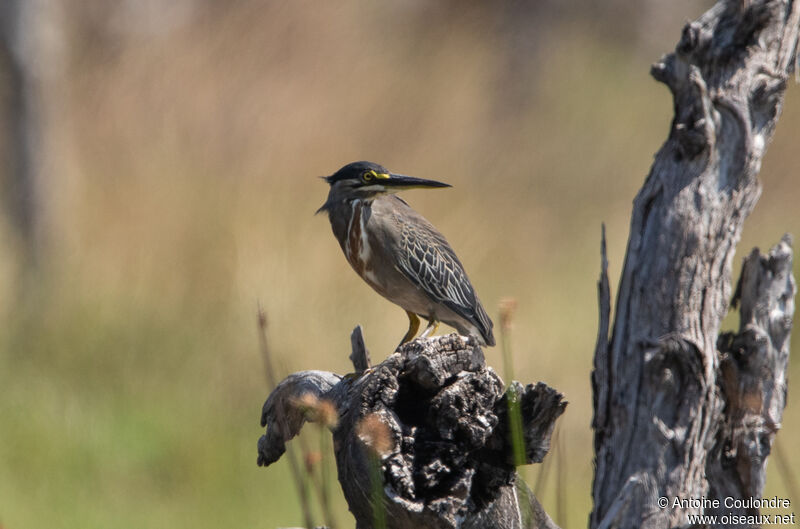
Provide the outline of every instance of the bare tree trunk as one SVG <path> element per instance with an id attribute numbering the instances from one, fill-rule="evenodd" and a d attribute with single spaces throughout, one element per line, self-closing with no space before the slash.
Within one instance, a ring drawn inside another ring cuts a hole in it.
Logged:
<path id="1" fill-rule="evenodd" d="M 39 207 L 37 177 L 37 141 L 41 134 L 41 121 L 39 113 L 37 83 L 33 70 L 35 62 L 35 47 L 30 45 L 25 36 L 28 30 L 23 26 L 33 18 L 25 15 L 24 1 L 10 0 L 0 5 L 0 47 L 6 69 L 9 92 L 5 136 L 8 142 L 7 153 L 10 162 L 5 185 L 6 190 L 4 194 L 8 216 L 17 233 L 29 265 L 36 261 L 39 234 L 38 223 L 38 211 Z"/>
<path id="2" fill-rule="evenodd" d="M 737 299 L 741 300 L 741 327 L 738 334 L 719 336 L 720 324 L 729 307 L 732 259 L 745 220 L 761 194 L 757 174 L 781 110 L 786 85 L 796 57 L 800 3 L 784 0 L 722 0 L 696 21 L 687 25 L 675 51 L 653 66 L 652 75 L 671 89 L 676 110 L 669 138 L 657 155 L 649 175 L 634 202 L 629 242 L 619 290 L 612 335 L 609 340 L 610 296 L 604 263 L 600 286 L 601 317 L 593 376 L 596 466 L 590 527 L 667 527 L 687 524 L 689 514 L 757 514 L 757 509 L 710 509 L 690 504 L 674 505 L 674 499 L 761 497 L 766 461 L 784 409 L 789 341 L 795 288 L 791 273 L 791 244 L 785 237 L 766 258 L 755 252 L 746 260 Z"/>
<path id="3" fill-rule="evenodd" d="M 56 155 L 59 175 L 63 176 L 67 164 L 64 155 L 69 148 L 63 144 L 69 139 L 64 135 L 56 138 L 52 131 L 56 115 L 63 121 L 67 101 L 60 73 L 64 67 L 64 27 L 61 6 L 56 0 L 3 0 L 0 4 L 0 61 L 5 69 L 8 95 L 3 136 L 7 143 L 5 157 L 8 161 L 2 184 L 3 190 L 4 209 L 17 238 L 22 259 L 20 263 L 23 279 L 28 279 L 41 262 L 41 253 L 46 245 L 48 217 L 47 191 L 56 185 L 53 175 Z M 19 286 L 24 289 L 26 280 Z"/>

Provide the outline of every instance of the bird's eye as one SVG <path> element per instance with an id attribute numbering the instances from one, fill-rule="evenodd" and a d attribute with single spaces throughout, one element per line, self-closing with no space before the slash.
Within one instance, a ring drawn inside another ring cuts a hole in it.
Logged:
<path id="1" fill-rule="evenodd" d="M 363 173 L 362 177 L 364 181 L 371 181 L 376 175 L 376 174 L 374 170 L 370 170 Z"/>

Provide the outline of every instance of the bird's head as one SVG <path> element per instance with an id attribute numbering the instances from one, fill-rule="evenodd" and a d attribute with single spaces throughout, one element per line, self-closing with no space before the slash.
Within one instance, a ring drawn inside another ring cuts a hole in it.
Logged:
<path id="1" fill-rule="evenodd" d="M 361 199 L 369 200 L 383 194 L 394 193 L 403 189 L 420 188 L 433 188 L 452 187 L 448 184 L 436 181 L 397 174 L 392 173 L 380 165 L 375 163 L 364 161 L 349 163 L 330 176 L 323 177 L 331 186 L 328 200 L 319 211 L 326 210 L 331 203 L 344 200 Z"/>

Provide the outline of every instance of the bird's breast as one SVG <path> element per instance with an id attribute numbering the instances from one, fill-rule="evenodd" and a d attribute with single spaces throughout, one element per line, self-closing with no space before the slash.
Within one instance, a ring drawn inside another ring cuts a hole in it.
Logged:
<path id="1" fill-rule="evenodd" d="M 373 255 L 368 235 L 367 219 L 369 215 L 369 207 L 360 200 L 354 200 L 352 208 L 352 212 L 347 230 L 345 248 L 346 257 L 353 268 L 359 275 L 374 287 L 380 287 L 378 279 L 374 271 Z"/>

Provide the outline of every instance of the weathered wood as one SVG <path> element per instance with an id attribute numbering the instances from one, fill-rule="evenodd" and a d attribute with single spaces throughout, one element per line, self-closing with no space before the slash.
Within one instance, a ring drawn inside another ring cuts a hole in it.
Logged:
<path id="1" fill-rule="evenodd" d="M 354 366 L 356 374 L 360 374 L 362 373 L 371 366 L 371 360 L 367 349 L 364 340 L 362 328 L 358 324 L 351 334 L 351 351 L 350 359 Z"/>
<path id="2" fill-rule="evenodd" d="M 721 354 L 716 351 L 720 324 L 728 309 L 732 260 L 744 221 L 761 194 L 757 174 L 781 110 L 786 82 L 795 65 L 800 4 L 784 0 L 721 1 L 696 21 L 687 25 L 675 51 L 653 66 L 652 76 L 668 85 L 674 97 L 675 115 L 670 133 L 634 203 L 629 242 L 617 298 L 617 309 L 610 339 L 603 328 L 608 319 L 605 263 L 600 284 L 600 328 L 593 375 L 596 469 L 590 527 L 665 527 L 687 524 L 688 515 L 704 511 L 693 505 L 661 509 L 657 498 L 698 498 L 737 493 L 757 495 L 762 490 L 764 466 L 770 443 L 782 415 L 784 400 L 756 392 L 765 401 L 751 402 L 744 416 L 739 392 L 758 386 L 762 390 L 784 387 L 778 354 L 751 337 L 773 337 L 756 332 L 766 324 L 763 319 L 727 342 Z M 791 325 L 791 290 L 784 276 L 757 274 L 764 290 L 783 294 L 779 334 L 785 340 L 772 349 L 782 351 Z M 774 262 L 791 260 L 788 242 L 776 247 Z M 730 467 L 730 461 L 755 456 L 746 469 Z M 742 479 L 743 486 L 732 487 L 731 479 Z M 745 422 L 759 416 L 757 428 Z M 767 373 L 757 372 L 766 362 L 770 367 Z"/>
<path id="3" fill-rule="evenodd" d="M 708 466 L 709 492 L 714 497 L 759 498 L 764 490 L 767 458 L 775 435 L 779 429 L 786 398 L 789 351 L 789 338 L 793 317 L 796 288 L 792 273 L 792 257 L 791 238 L 786 236 L 765 257 L 756 248 L 745 260 L 733 304 L 740 303 L 740 324 L 738 333 L 724 333 L 719 338 L 718 346 L 721 356 L 719 385 L 725 400 L 724 420 L 719 428 Z M 758 509 L 726 508 L 712 514 L 757 515 Z"/>
<path id="4" fill-rule="evenodd" d="M 608 392 L 599 390 L 599 385 L 607 381 L 609 376 L 608 334 L 610 322 L 611 303 L 610 298 L 610 288 L 608 276 L 608 267 L 605 226 L 603 224 L 601 232 L 601 271 L 598 283 L 598 303 L 599 309 L 598 332 L 596 343 L 594 359 L 594 369 L 591 377 L 593 392 L 593 407 L 595 412 L 593 417 L 592 426 L 595 431 L 595 452 L 601 447 L 596 442 L 602 438 L 597 435 L 598 430 L 604 427 L 607 423 L 606 412 L 608 408 L 607 400 Z"/>
<path id="5" fill-rule="evenodd" d="M 453 335 L 414 340 L 359 377 L 307 371 L 289 376 L 268 398 L 261 418 L 268 431 L 259 441 L 259 464 L 267 465 L 277 460 L 285 449 L 285 443 L 297 434 L 304 421 L 315 419 L 296 407 L 300 400 L 331 401 L 338 412 L 339 420 L 331 423 L 340 484 L 359 528 L 373 527 L 373 489 L 370 485 L 371 466 L 378 457 L 382 483 L 379 490 L 388 528 L 489 528 L 556 527 L 524 485 L 517 494 L 517 478 L 510 442 L 507 395 L 501 378 L 485 364 L 483 353 L 474 339 Z M 567 406 L 560 394 L 542 383 L 524 386 L 514 382 L 520 404 L 527 462 L 540 462 L 548 450 L 555 422 Z"/>
<path id="6" fill-rule="evenodd" d="M 321 371 L 302 371 L 291 375 L 285 379 L 274 389 L 262 408 L 261 423 L 262 427 L 267 427 L 266 434 L 259 439 L 258 446 L 258 458 L 257 462 L 259 466 L 266 466 L 278 460 L 285 451 L 285 443 L 294 438 L 300 431 L 304 423 L 311 419 L 302 406 L 298 405 L 302 397 L 309 395 L 317 399 L 321 398 L 328 394 L 335 385 L 339 383 L 341 377 L 332 373 Z"/>

